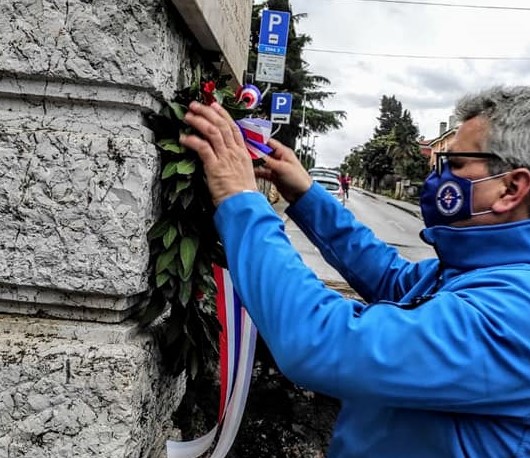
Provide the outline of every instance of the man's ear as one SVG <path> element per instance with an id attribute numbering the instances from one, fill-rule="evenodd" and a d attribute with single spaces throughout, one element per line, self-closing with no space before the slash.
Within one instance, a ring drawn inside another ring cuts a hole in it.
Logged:
<path id="1" fill-rule="evenodd" d="M 503 213 L 520 209 L 528 213 L 528 206 L 530 199 L 530 170 L 523 168 L 516 168 L 504 177 L 505 191 L 496 202 L 492 205 L 492 210 L 497 213 Z"/>

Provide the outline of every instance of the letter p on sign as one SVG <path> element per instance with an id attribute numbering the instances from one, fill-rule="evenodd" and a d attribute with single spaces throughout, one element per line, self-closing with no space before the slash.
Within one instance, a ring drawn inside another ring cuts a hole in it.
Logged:
<path id="1" fill-rule="evenodd" d="M 292 94 L 288 93 L 272 93 L 271 116 L 271 120 L 273 123 L 286 124 L 290 124 L 290 118 L 292 106 Z"/>

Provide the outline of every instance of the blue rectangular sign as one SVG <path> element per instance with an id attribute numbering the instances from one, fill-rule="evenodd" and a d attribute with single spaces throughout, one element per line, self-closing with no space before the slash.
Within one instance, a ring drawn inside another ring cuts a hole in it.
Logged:
<path id="1" fill-rule="evenodd" d="M 290 119 L 292 107 L 292 94 L 288 93 L 272 93 L 271 112 L 271 120 L 273 123 L 286 124 L 290 124 Z"/>
<path id="2" fill-rule="evenodd" d="M 271 113 L 276 114 L 290 114 L 292 107 L 292 94 L 288 93 L 272 93 Z"/>
<path id="3" fill-rule="evenodd" d="M 259 53 L 286 55 L 289 30 L 290 16 L 290 12 L 267 10 L 263 10 L 262 15 L 258 48 Z"/>

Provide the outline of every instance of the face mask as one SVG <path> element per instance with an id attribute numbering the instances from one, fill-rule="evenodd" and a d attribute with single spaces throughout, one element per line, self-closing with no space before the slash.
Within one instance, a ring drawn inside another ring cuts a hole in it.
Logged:
<path id="1" fill-rule="evenodd" d="M 424 184 L 420 199 L 420 206 L 426 228 L 438 225 L 446 226 L 452 223 L 470 218 L 472 216 L 492 213 L 491 209 L 479 212 L 473 212 L 473 185 L 476 183 L 493 179 L 506 175 L 508 172 L 483 178 L 476 180 L 471 180 L 454 175 L 451 171 L 448 163 L 444 163 L 442 167 L 441 173 L 434 171 L 428 176 Z"/>

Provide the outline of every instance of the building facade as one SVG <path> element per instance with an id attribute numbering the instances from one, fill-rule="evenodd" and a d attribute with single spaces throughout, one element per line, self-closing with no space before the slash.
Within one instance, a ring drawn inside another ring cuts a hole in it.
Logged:
<path id="1" fill-rule="evenodd" d="M 159 109 L 162 101 L 190 82 L 193 62 L 218 65 L 241 83 L 246 66 L 252 5 L 251 0 L 45 0 L 30 2 L 0 0 L 0 266 L 0 456 L 49 458 L 78 456 L 115 458 L 162 457 L 167 438 L 178 438 L 178 427 L 170 420 L 183 395 L 185 376 L 165 373 L 155 341 L 157 322 L 145 331 L 130 317 L 145 302 L 147 290 L 149 247 L 146 234 L 156 218 L 159 160 L 152 133 L 146 126 L 146 115 Z"/>

